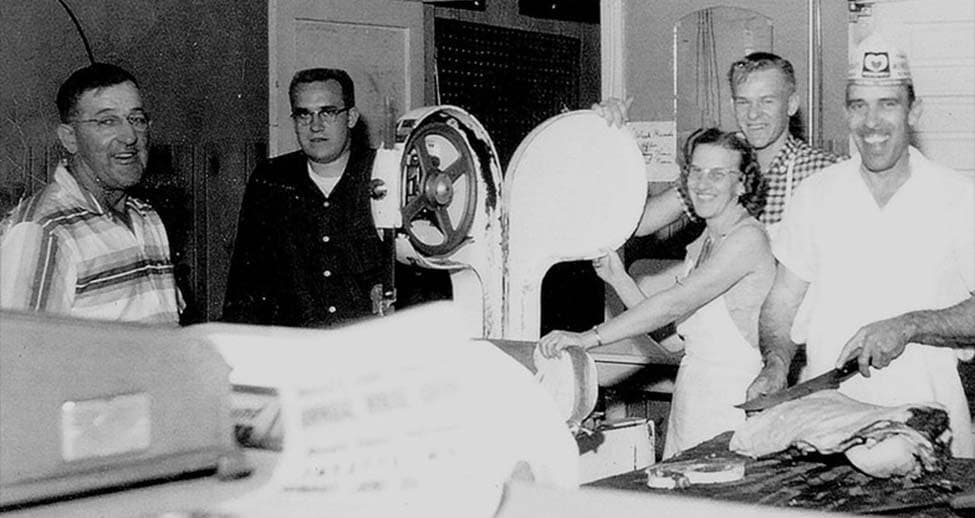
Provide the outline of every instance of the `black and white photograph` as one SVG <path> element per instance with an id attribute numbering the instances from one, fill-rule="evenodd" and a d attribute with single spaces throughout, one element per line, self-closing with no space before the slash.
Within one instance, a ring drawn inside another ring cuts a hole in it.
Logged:
<path id="1" fill-rule="evenodd" d="M 1 0 L 0 5 L 0 385 L 0 518 L 602 517 L 633 516 L 801 517 L 872 515 L 949 518 L 975 515 L 975 1 L 959 0 Z"/>

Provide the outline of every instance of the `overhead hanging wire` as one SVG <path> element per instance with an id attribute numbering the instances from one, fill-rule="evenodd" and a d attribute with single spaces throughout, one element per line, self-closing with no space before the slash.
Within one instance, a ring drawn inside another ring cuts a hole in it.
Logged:
<path id="1" fill-rule="evenodd" d="M 65 2 L 64 0 L 58 0 L 58 1 L 67 13 L 75 26 L 83 42 L 88 57 L 91 64 L 95 64 L 95 60 L 88 40 L 78 20 L 71 9 Z"/>

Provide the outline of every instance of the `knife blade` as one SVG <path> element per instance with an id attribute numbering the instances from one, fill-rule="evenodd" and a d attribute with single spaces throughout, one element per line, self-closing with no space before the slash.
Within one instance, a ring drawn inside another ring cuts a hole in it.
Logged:
<path id="1" fill-rule="evenodd" d="M 748 412 L 763 410 L 787 401 L 791 401 L 821 390 L 838 388 L 840 384 L 858 371 L 858 357 L 853 357 L 842 366 L 831 370 L 823 374 L 793 386 L 774 393 L 757 397 L 735 406 Z"/>

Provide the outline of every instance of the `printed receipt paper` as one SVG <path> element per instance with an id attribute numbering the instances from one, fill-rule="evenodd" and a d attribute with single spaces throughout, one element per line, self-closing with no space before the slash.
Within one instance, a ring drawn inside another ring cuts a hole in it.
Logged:
<path id="1" fill-rule="evenodd" d="M 578 486 L 578 448 L 550 396 L 535 382 L 530 372 L 494 345 L 462 336 L 456 323 L 462 320 L 448 301 L 396 313 L 389 317 L 334 330 L 305 330 L 214 325 L 206 332 L 233 368 L 233 384 L 274 387 L 280 398 L 284 428 L 283 450 L 269 482 L 253 494 L 222 504 L 217 510 L 237 516 L 305 516 L 309 515 L 377 516 L 385 512 L 398 516 L 494 516 L 504 484 L 515 472 L 524 477 L 526 465 L 536 483 L 571 489 Z"/>

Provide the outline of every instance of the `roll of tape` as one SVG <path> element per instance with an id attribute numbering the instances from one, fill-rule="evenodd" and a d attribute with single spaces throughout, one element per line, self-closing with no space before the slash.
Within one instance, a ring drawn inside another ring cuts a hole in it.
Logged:
<path id="1" fill-rule="evenodd" d="M 648 475 L 647 485 L 653 488 L 668 489 L 681 488 L 696 484 L 710 484 L 730 482 L 742 479 L 745 473 L 745 460 L 718 458 L 712 459 L 664 463 L 648 467 L 646 471 Z"/>

